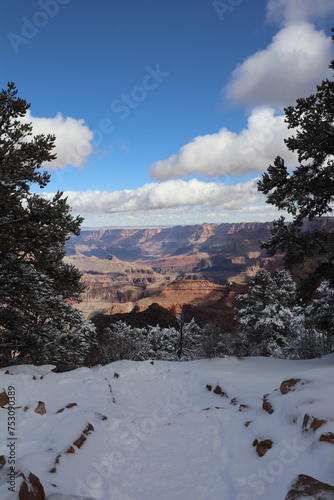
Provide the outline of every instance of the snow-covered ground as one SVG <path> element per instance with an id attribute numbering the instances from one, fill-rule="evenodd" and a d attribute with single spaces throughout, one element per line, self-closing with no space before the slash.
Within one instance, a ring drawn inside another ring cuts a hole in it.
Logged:
<path id="1" fill-rule="evenodd" d="M 156 500 L 284 500 L 290 483 L 299 474 L 307 474 L 334 485 L 334 443 L 319 440 L 321 435 L 330 436 L 334 431 L 334 354 L 321 359 L 305 361 L 288 361 L 269 358 L 217 359 L 186 362 L 140 362 L 120 361 L 103 367 L 83 368 L 64 373 L 53 373 L 52 366 L 34 367 L 24 365 L 0 370 L 0 387 L 10 394 L 16 409 L 8 428 L 9 414 L 8 405 L 0 409 L 0 454 L 9 457 L 11 451 L 16 468 L 33 472 L 43 484 L 48 499 Z M 11 498 L 3 468 L 1 472 L 0 496 L 2 500 Z M 271 448 L 260 458 L 254 440 L 272 442 Z M 279 390 L 282 380 L 299 379 L 285 395 Z M 325 421 L 315 431 L 311 426 L 313 416 Z M 266 411 L 262 407 L 264 394 L 269 404 Z"/>

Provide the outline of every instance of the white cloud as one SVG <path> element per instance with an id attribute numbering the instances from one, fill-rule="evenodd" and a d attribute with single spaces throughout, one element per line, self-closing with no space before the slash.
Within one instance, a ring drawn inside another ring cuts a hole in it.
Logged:
<path id="1" fill-rule="evenodd" d="M 238 210 L 226 210 L 214 207 L 189 207 L 162 209 L 134 212 L 126 212 L 107 214 L 98 214 L 90 213 L 85 215 L 83 227 L 99 227 L 104 226 L 108 227 L 127 226 L 138 227 L 155 226 L 201 224 L 204 222 L 218 223 L 229 222 L 267 222 L 278 218 L 283 213 L 277 211 L 274 207 L 267 205 L 244 207 Z"/>
<path id="2" fill-rule="evenodd" d="M 275 110 L 294 104 L 297 98 L 313 93 L 322 79 L 331 75 L 328 65 L 332 57 L 333 51 L 331 38 L 305 21 L 313 15 L 325 15 L 334 9 L 334 3 L 323 0 L 270 0 L 268 4 L 268 17 L 281 15 L 288 24 L 275 36 L 269 46 L 251 56 L 234 70 L 230 84 L 225 88 L 225 96 L 228 101 L 240 104 L 250 104 L 254 107 L 249 116 L 247 128 L 236 134 L 223 127 L 219 132 L 196 137 L 167 159 L 158 161 L 151 165 L 150 172 L 152 179 L 160 181 L 199 174 L 208 177 L 224 177 L 225 181 L 234 176 L 262 172 L 271 164 L 277 155 L 283 156 L 288 166 L 293 167 L 297 162 L 297 156 L 286 148 L 284 140 L 295 132 L 287 129 L 282 111 L 278 116 Z"/>
<path id="3" fill-rule="evenodd" d="M 68 198 L 68 202 L 74 212 L 79 214 L 92 213 L 114 213 L 169 209 L 184 207 L 220 207 L 226 210 L 240 209 L 245 206 L 258 203 L 264 199 L 257 189 L 257 178 L 241 184 L 229 185 L 212 182 L 203 182 L 196 179 L 187 181 L 181 180 L 173 180 L 162 183 L 154 183 L 146 184 L 135 190 L 127 190 L 110 192 L 102 191 L 90 191 L 80 192 L 68 191 L 63 194 Z M 54 194 L 42 194 L 50 199 Z"/>
<path id="4" fill-rule="evenodd" d="M 283 22 L 284 24 L 315 19 L 322 18 L 331 14 L 334 13 L 334 4 L 333 0 L 269 0 L 267 7 L 267 19 L 270 21 L 274 21 Z"/>
<path id="5" fill-rule="evenodd" d="M 276 115 L 274 109 L 266 107 L 260 107 L 253 110 L 248 120 L 248 126 L 238 134 L 231 132 L 225 128 L 221 129 L 218 133 L 209 135 L 199 136 L 181 148 L 178 154 L 170 156 L 168 159 L 159 161 L 150 166 L 150 173 L 152 178 L 158 180 L 166 180 L 175 177 L 183 177 L 194 174 L 200 174 L 208 177 L 223 176 L 228 177 L 253 173 L 263 172 L 275 158 L 278 154 L 286 159 L 287 164 L 293 165 L 297 157 L 286 148 L 284 139 L 292 135 L 293 131 L 287 129 L 283 115 Z"/>
<path id="6" fill-rule="evenodd" d="M 255 53 L 247 59 L 234 70 L 231 81 L 223 91 L 226 101 L 236 104 L 269 105 L 280 108 L 294 104 L 297 98 L 306 96 L 315 91 L 316 85 L 320 83 L 322 79 L 332 74 L 328 68 L 333 52 L 331 37 L 327 36 L 322 32 L 315 30 L 314 26 L 306 22 L 298 22 L 287 26 L 277 33 L 268 47 Z M 275 4 L 289 3 L 277 0 L 273 3 L 272 12 Z M 292 17 L 292 13 L 288 13 L 286 17 Z"/>
<path id="7" fill-rule="evenodd" d="M 69 117 L 64 118 L 59 112 L 54 118 L 47 118 L 33 117 L 29 109 L 23 120 L 25 122 L 31 122 L 33 127 L 33 135 L 43 134 L 45 135 L 50 134 L 56 136 L 55 148 L 52 152 L 57 154 L 57 159 L 43 166 L 49 170 L 56 170 L 61 169 L 70 164 L 76 167 L 82 167 L 88 156 L 92 153 L 93 149 L 92 141 L 94 137 L 94 134 L 85 123 L 83 119 L 76 119 Z"/>

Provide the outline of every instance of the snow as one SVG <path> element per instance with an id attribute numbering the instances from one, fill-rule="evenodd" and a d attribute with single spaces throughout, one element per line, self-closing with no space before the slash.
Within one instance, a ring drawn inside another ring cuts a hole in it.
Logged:
<path id="1" fill-rule="evenodd" d="M 63 373 L 54 373 L 52 364 L 39 367 L 24 365 L 0 370 L 0 389 L 15 388 L 15 468 L 32 472 L 41 480 L 49 500 L 94 499 L 115 500 L 283 500 L 293 480 L 301 473 L 334 485 L 334 444 L 319 441 L 320 436 L 334 431 L 334 354 L 320 359 L 297 361 L 255 357 L 242 359 L 230 358 L 179 362 L 157 361 L 119 361 L 103 367 L 83 368 Z M 8 408 L 0 409 L 0 455 L 8 456 Z M 303 431 L 304 414 L 328 421 L 316 430 Z M 269 439 L 274 443 L 264 456 L 259 457 L 253 444 L 255 438 L 259 441 Z M 279 389 L 281 382 L 292 378 L 301 380 L 285 395 Z M 3 477 L 0 488 L 0 499 L 11 499 Z M 271 415 L 262 408 L 264 394 L 275 411 Z M 42 400 L 47 413 L 38 414 L 34 410 Z M 217 385 L 227 396 L 213 393 Z M 82 434 L 84 440 L 79 447 L 74 444 Z M 65 453 L 72 447 L 73 453 Z"/>

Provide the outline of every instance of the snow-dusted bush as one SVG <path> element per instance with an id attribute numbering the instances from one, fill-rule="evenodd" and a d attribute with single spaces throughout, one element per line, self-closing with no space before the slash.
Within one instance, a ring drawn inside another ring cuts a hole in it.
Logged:
<path id="1" fill-rule="evenodd" d="M 334 288 L 331 287 L 329 281 L 323 281 L 317 290 L 317 298 L 314 298 L 306 308 L 305 314 L 308 320 L 311 321 L 317 330 L 325 333 L 328 339 L 328 347 L 333 344 L 334 336 Z"/>
<path id="2" fill-rule="evenodd" d="M 182 360 L 197 359 L 203 357 L 202 336 L 201 331 L 199 327 L 193 318 L 190 322 L 186 322 L 182 314 L 177 317 L 178 329 L 177 357 Z"/>
<path id="3" fill-rule="evenodd" d="M 328 281 L 323 281 L 316 291 L 317 296 L 310 301 L 305 307 L 298 307 L 294 308 L 294 315 L 295 329 L 297 336 L 293 346 L 297 357 L 301 359 L 309 359 L 322 356 L 330 353 L 334 351 L 334 289 L 330 285 Z"/>
<path id="4" fill-rule="evenodd" d="M 120 321 L 105 330 L 103 341 L 100 345 L 100 363 L 109 363 L 120 359 L 143 360 L 147 359 L 170 360 L 185 360 L 198 359 L 205 356 L 204 344 L 203 340 L 204 336 L 198 325 L 192 320 L 186 323 L 183 318 L 179 316 L 177 329 L 173 327 L 167 328 L 161 328 L 160 326 L 141 328 L 134 328 Z"/>
<path id="5" fill-rule="evenodd" d="M 55 364 L 60 371 L 72 370 L 80 366 L 84 366 L 87 355 L 91 349 L 96 343 L 96 333 L 94 325 L 90 322 L 83 319 L 81 311 L 69 304 L 62 304 L 65 313 L 71 316 L 71 325 L 64 326 L 62 333 L 59 325 L 55 324 L 57 320 L 51 320 L 44 324 L 38 335 L 34 337 L 33 333 L 29 333 L 29 341 L 36 346 L 33 351 L 33 360 L 34 364 Z"/>
<path id="6" fill-rule="evenodd" d="M 148 327 L 148 340 L 150 344 L 150 349 L 148 355 L 150 359 L 169 360 L 177 360 L 177 348 L 179 339 L 179 335 L 176 329 L 172 327 L 170 328 L 162 328 L 159 326 L 154 327 Z"/>
<path id="7" fill-rule="evenodd" d="M 238 296 L 238 300 L 239 306 L 236 310 L 235 316 L 238 324 L 238 329 L 239 333 L 242 337 L 243 346 L 247 355 L 256 355 L 280 357 L 285 357 L 289 351 L 291 342 L 295 335 L 294 324 L 294 315 L 293 310 L 296 300 L 296 286 L 289 273 L 285 270 L 278 272 L 276 276 L 272 276 L 268 271 L 262 269 L 251 279 L 248 293 Z"/>
<path id="8" fill-rule="evenodd" d="M 209 323 L 202 328 L 202 344 L 205 358 L 217 357 L 232 356 L 242 357 L 245 354 L 241 336 L 238 332 L 231 328 L 222 328 L 216 324 L 212 323 Z"/>
<path id="9" fill-rule="evenodd" d="M 118 321 L 109 328 L 105 329 L 103 343 L 100 344 L 100 362 L 104 364 L 123 359 L 142 360 L 149 358 L 148 353 L 150 349 L 150 345 L 147 339 L 147 330 L 144 328 L 134 328 L 121 321 Z"/>

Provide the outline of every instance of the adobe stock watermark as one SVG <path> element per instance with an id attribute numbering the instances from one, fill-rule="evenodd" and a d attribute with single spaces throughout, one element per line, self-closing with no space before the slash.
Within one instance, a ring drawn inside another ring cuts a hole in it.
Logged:
<path id="1" fill-rule="evenodd" d="M 277 457 L 269 462 L 265 467 L 259 467 L 256 472 L 252 473 L 248 477 L 242 476 L 237 481 L 239 486 L 244 487 L 248 489 L 252 489 L 257 495 L 266 494 L 268 486 L 276 481 L 291 464 L 296 461 L 301 454 L 308 448 L 299 444 L 295 438 L 291 443 L 285 440 L 281 444 L 281 449 L 279 452 Z M 254 498 L 254 494 L 251 495 L 246 492 L 242 492 L 237 495 L 236 500 L 250 500 Z"/>
<path id="2" fill-rule="evenodd" d="M 226 14 L 230 13 L 234 11 L 236 7 L 243 3 L 244 0 L 228 0 L 224 1 L 220 0 L 214 0 L 213 2 L 213 6 L 218 16 L 221 21 L 224 21 L 225 19 Z"/>
<path id="3" fill-rule="evenodd" d="M 101 461 L 97 462 L 92 462 L 92 471 L 87 476 L 84 481 L 77 478 L 75 494 L 78 495 L 78 499 L 93 498 L 97 500 L 104 499 L 103 485 L 106 480 L 113 479 L 109 483 L 108 500 L 129 500 L 125 493 L 120 480 L 122 473 L 122 468 L 129 467 L 131 460 L 133 460 L 137 450 L 140 446 L 140 442 L 146 442 L 157 430 L 160 425 L 167 424 L 172 415 L 175 415 L 180 406 L 179 399 L 182 400 L 182 393 L 179 398 L 168 396 L 163 400 L 157 399 L 157 405 L 148 418 L 143 419 L 130 427 L 126 427 L 123 421 L 119 419 L 111 421 L 109 428 L 110 434 L 108 439 L 110 446 L 110 453 L 105 455 Z"/>
<path id="4" fill-rule="evenodd" d="M 60 9 L 60 6 L 68 4 L 71 0 L 39 0 L 38 5 L 41 9 L 36 11 L 30 19 L 26 17 L 21 17 L 22 25 L 20 33 L 8 32 L 7 37 L 13 50 L 17 54 L 21 45 L 25 45 L 39 33 L 40 29 L 44 28 L 48 23 L 50 19 L 56 17 Z"/>
<path id="5" fill-rule="evenodd" d="M 127 94 L 123 93 L 120 97 L 112 101 L 110 107 L 112 113 L 117 116 L 118 119 L 122 121 L 128 118 L 132 110 L 136 109 L 142 101 L 145 101 L 151 91 L 157 89 L 170 74 L 169 72 L 162 71 L 158 63 L 155 68 L 148 65 L 144 68 L 146 72 L 140 84 L 133 87 L 131 91 Z M 116 130 L 116 125 L 110 117 L 105 117 L 100 120 L 98 128 L 93 130 L 95 136 L 94 145 L 98 146 L 102 142 L 104 135 L 112 133 Z"/>
<path id="6" fill-rule="evenodd" d="M 134 110 L 148 97 L 149 93 L 157 89 L 171 73 L 161 70 L 160 63 L 154 67 L 147 65 L 145 68 L 145 73 L 140 83 L 134 86 L 129 93 L 123 93 L 117 98 L 112 101 L 110 105 L 110 109 L 113 115 L 103 117 L 100 120 L 97 128 L 93 129 L 94 137 L 91 144 L 97 148 L 103 141 L 106 136 L 112 134 L 117 128 L 117 121 L 127 119 Z M 75 165 L 82 164 L 83 160 L 90 154 L 90 146 L 86 140 L 82 140 L 72 147 L 67 147 L 66 154 L 66 165 Z M 56 175 L 60 181 L 65 173 L 61 170 L 57 170 Z"/>

